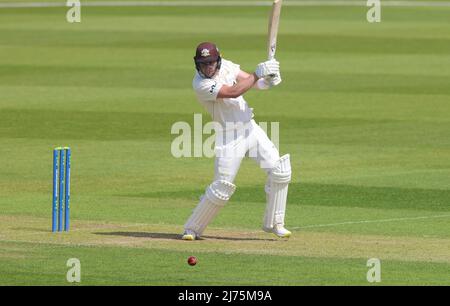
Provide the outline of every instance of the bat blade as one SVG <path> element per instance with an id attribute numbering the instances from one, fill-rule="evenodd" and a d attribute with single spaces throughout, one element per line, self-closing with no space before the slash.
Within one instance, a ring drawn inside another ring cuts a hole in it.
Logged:
<path id="1" fill-rule="evenodd" d="M 278 31 L 280 16 L 281 12 L 282 0 L 274 0 L 272 8 L 269 19 L 268 36 L 268 58 L 269 60 L 274 58 L 275 56 L 277 45 L 277 39 Z"/>

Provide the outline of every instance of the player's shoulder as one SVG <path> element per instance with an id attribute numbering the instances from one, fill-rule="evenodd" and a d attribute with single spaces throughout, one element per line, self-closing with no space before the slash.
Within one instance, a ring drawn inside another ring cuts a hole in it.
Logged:
<path id="1" fill-rule="evenodd" d="M 236 64 L 229 60 L 223 59 L 222 61 L 221 70 L 221 74 L 222 76 L 231 74 L 233 77 L 237 77 L 238 74 L 240 70 L 240 65 Z"/>
<path id="2" fill-rule="evenodd" d="M 220 67 L 233 68 L 239 67 L 239 65 L 231 61 L 226 59 L 222 59 L 222 64 L 221 64 L 222 66 Z"/>
<path id="3" fill-rule="evenodd" d="M 206 78 L 201 77 L 199 73 L 197 72 L 196 72 L 193 79 L 192 85 L 195 91 L 201 90 L 210 87 L 212 83 L 215 83 L 214 79 Z"/>

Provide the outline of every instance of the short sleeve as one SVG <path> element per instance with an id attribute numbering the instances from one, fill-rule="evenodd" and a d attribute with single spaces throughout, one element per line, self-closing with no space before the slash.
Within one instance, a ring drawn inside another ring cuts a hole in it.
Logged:
<path id="1" fill-rule="evenodd" d="M 222 88 L 223 84 L 212 79 L 203 79 L 202 81 L 197 84 L 193 85 L 196 93 L 198 97 L 201 101 L 215 101 L 220 90 Z"/>
<path id="2" fill-rule="evenodd" d="M 237 78 L 238 75 L 240 71 L 240 65 L 236 64 L 232 62 L 230 62 L 230 70 L 234 77 Z"/>

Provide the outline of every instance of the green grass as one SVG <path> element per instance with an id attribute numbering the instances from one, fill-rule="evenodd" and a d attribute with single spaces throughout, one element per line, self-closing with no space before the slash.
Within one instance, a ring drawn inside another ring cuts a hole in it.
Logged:
<path id="1" fill-rule="evenodd" d="M 205 239 L 191 243 L 181 242 L 178 235 L 200 196 L 213 177 L 213 159 L 171 157 L 171 125 L 177 121 L 193 122 L 193 113 L 204 113 L 203 122 L 210 120 L 191 90 L 193 49 L 199 41 L 216 40 L 226 58 L 239 63 L 249 72 L 265 57 L 267 7 L 213 8 L 167 7 L 83 8 L 81 24 L 68 24 L 65 20 L 66 8 L 0 9 L 0 280 L 0 285 L 66 285 L 67 259 L 75 257 L 82 261 L 82 285 L 366 285 L 367 259 L 375 257 L 382 261 L 382 285 L 449 285 L 450 259 L 450 34 L 449 8 L 384 8 L 381 24 L 368 24 L 365 17 L 367 7 L 288 7 L 283 10 L 277 57 L 281 63 L 283 84 L 267 92 L 252 91 L 245 95 L 260 122 L 280 121 L 280 151 L 291 154 L 293 180 L 290 189 L 286 224 L 295 233 L 289 241 L 278 241 L 260 230 L 263 212 L 265 174 L 253 162 L 245 160 L 236 179 L 237 193 L 205 232 Z M 69 145 L 72 149 L 72 232 L 61 235 L 50 234 L 52 147 Z M 197 255 L 200 264 L 192 268 L 185 263 L 188 255 Z"/>
<path id="2" fill-rule="evenodd" d="M 102 247 L 66 247 L 43 245 L 37 250 L 33 245 L 2 243 L 2 248 L 15 248 L 14 255 L 22 254 L 28 259 L 20 261 L 8 259 L 4 260 L 8 264 L 3 271 L 2 275 L 15 285 L 33 284 L 40 285 L 68 285 L 65 276 L 67 272 L 66 263 L 67 259 L 75 257 L 80 258 L 81 272 L 81 285 L 176 285 L 183 286 L 187 284 L 200 286 L 209 283 L 217 285 L 256 285 L 263 286 L 284 285 L 288 286 L 299 285 L 324 285 L 332 283 L 350 283 L 358 285 L 367 285 L 366 275 L 367 271 L 365 259 L 325 259 L 285 256 L 238 255 L 220 253 L 202 254 L 197 255 L 198 263 L 194 268 L 186 264 L 189 252 L 167 252 L 156 250 L 151 250 Z M 418 282 L 429 285 L 438 285 L 448 281 L 448 266 L 444 264 L 428 263 L 406 263 L 391 261 L 381 262 L 388 272 L 382 275 L 382 283 L 388 285 L 401 283 L 408 284 Z M 48 267 L 45 273 L 38 272 L 43 265 Z M 245 272 L 245 277 L 235 272 L 240 270 Z M 132 258 L 132 260 L 117 260 L 117 258 Z M 119 266 L 120 268 L 111 273 L 111 269 Z M 262 273 L 271 277 L 261 277 Z M 22 253 L 25 248 L 28 255 Z M 163 274 L 165 278 L 161 278 L 159 273 Z"/>

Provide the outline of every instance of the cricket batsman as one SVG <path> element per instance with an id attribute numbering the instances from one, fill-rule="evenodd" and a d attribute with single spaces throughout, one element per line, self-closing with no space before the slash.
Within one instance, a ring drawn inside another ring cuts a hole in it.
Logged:
<path id="1" fill-rule="evenodd" d="M 213 182 L 207 187 L 198 204 L 184 226 L 183 240 L 194 240 L 200 237 L 207 226 L 232 196 L 236 188 L 233 183 L 239 169 L 242 159 L 247 155 L 257 162 L 267 173 L 267 181 L 265 187 L 267 201 L 262 229 L 279 237 L 286 238 L 292 234 L 284 226 L 288 186 L 291 179 L 291 168 L 289 154 L 280 157 L 278 150 L 263 130 L 253 119 L 253 112 L 242 95 L 253 88 L 261 90 L 268 89 L 281 83 L 281 77 L 279 67 L 279 62 L 274 59 L 263 62 L 257 65 L 255 72 L 250 74 L 241 70 L 239 65 L 222 58 L 218 49 L 214 43 L 205 42 L 198 45 L 194 59 L 196 70 L 193 82 L 193 87 L 199 101 L 207 110 L 216 124 L 215 163 L 215 173 Z"/>

